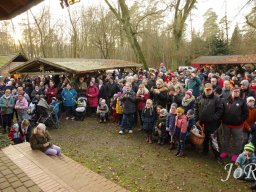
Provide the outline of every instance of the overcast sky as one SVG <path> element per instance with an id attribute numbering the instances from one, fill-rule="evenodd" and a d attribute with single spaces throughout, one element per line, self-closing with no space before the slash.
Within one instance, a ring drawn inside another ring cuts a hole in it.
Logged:
<path id="1" fill-rule="evenodd" d="M 242 8 L 248 0 L 199 0 L 196 6 L 197 8 L 193 10 L 192 15 L 192 22 L 193 28 L 197 31 L 202 32 L 203 28 L 202 29 L 203 23 L 203 15 L 210 7 L 217 13 L 219 20 L 224 16 L 225 12 L 225 1 L 227 4 L 228 21 L 229 19 L 231 28 L 230 33 L 232 33 L 234 26 L 237 24 L 242 27 L 245 22 L 244 16 L 249 13 L 250 9 L 249 7 Z M 59 3 L 59 0 L 46 0 L 31 9 L 34 14 L 38 13 L 43 5 L 50 5 L 51 11 L 55 19 L 66 17 L 67 11 L 64 9 L 62 9 Z M 71 6 L 72 9 L 76 9 L 82 5 L 85 6 L 89 6 L 102 4 L 102 5 L 106 6 L 104 0 L 81 0 L 81 2 Z M 21 21 L 22 18 L 26 17 L 26 14 L 21 14 L 13 19 L 14 23 L 17 24 Z M 21 33 L 17 26 L 16 39 L 21 37 Z M 133 0 L 127 0 L 128 3 L 132 3 Z M 190 27 L 190 22 L 187 22 L 189 29 Z M 110 2 L 114 2 L 117 0 L 110 0 Z M 187 30 L 187 35 L 189 32 Z"/>

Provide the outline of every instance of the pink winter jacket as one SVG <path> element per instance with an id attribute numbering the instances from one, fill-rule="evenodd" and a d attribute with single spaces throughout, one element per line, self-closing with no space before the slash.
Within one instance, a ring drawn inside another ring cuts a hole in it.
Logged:
<path id="1" fill-rule="evenodd" d="M 25 97 L 21 100 L 22 101 L 17 100 L 15 106 L 15 108 L 17 111 L 21 111 L 29 109 L 28 108 L 28 103 Z"/>
<path id="2" fill-rule="evenodd" d="M 86 92 L 86 95 L 88 99 L 88 103 L 89 107 L 97 107 L 98 105 L 98 99 L 99 91 L 98 87 L 94 84 L 93 86 L 89 86 Z"/>
<path id="3" fill-rule="evenodd" d="M 187 118 L 184 114 L 179 117 L 177 115 L 176 120 L 176 128 L 181 129 L 181 133 L 186 133 L 187 132 L 187 128 L 188 124 Z"/>

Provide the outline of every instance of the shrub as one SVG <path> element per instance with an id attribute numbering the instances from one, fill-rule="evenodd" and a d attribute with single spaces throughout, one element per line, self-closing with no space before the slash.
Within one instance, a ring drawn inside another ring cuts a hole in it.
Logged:
<path id="1" fill-rule="evenodd" d="M 5 147 L 10 145 L 10 141 L 7 136 L 6 134 L 0 134 L 0 149 L 1 149 Z"/>

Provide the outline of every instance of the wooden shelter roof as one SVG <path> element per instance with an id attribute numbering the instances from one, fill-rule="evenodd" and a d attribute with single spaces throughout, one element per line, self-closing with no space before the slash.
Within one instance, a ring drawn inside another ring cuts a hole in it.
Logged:
<path id="1" fill-rule="evenodd" d="M 193 60 L 191 63 L 192 67 L 193 65 L 204 64 L 256 64 L 256 54 L 252 54 L 250 55 L 233 55 L 215 56 L 201 56 Z"/>
<path id="2" fill-rule="evenodd" d="M 0 20 L 5 20 L 10 19 L 27 10 L 39 3 L 43 1 L 44 0 L 1 0 L 0 3 Z"/>
<path id="3" fill-rule="evenodd" d="M 75 73 L 73 74 L 85 73 L 102 70 L 116 69 L 127 68 L 137 68 L 142 67 L 142 64 L 121 60 L 105 59 L 89 59 L 75 58 L 77 59 L 71 58 L 38 58 L 29 61 L 17 67 L 12 69 L 9 71 L 11 74 L 18 73 L 54 73 L 52 72 L 59 73 Z"/>
<path id="4" fill-rule="evenodd" d="M 8 55 L 0 55 L 0 70 L 2 69 L 10 63 L 13 62 L 26 62 L 28 61 L 27 57 L 20 53 L 16 54 Z"/>

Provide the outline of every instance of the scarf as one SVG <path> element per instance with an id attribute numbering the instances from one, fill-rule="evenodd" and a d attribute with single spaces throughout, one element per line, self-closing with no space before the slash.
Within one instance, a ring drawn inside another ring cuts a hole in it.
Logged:
<path id="1" fill-rule="evenodd" d="M 189 98 L 185 98 L 185 96 L 182 100 L 182 106 L 186 107 L 187 106 L 196 99 L 195 98 L 194 96 L 193 96 Z"/>

